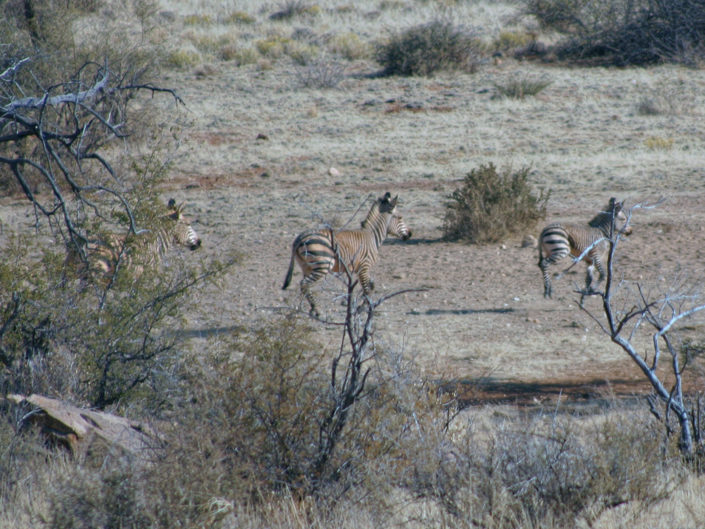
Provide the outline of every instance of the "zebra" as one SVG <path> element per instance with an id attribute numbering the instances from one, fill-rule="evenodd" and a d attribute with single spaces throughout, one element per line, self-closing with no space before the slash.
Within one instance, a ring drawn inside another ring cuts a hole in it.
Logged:
<path id="1" fill-rule="evenodd" d="M 141 275 L 145 267 L 155 267 L 172 247 L 180 246 L 195 250 L 201 248 L 202 240 L 183 213 L 184 203 L 177 205 L 175 199 L 170 199 L 167 205 L 167 213 L 157 219 L 156 226 L 138 235 L 107 233 L 97 239 L 89 240 L 81 247 L 82 256 L 74 244 L 70 244 L 67 262 L 69 267 L 78 269 L 78 275 L 81 279 L 94 278 L 101 282 L 110 282 L 116 275 L 119 267 L 126 267 L 132 270 L 135 276 Z"/>
<path id="2" fill-rule="evenodd" d="M 301 292 L 309 303 L 311 316 L 319 317 L 314 295 L 311 291 L 311 286 L 332 272 L 339 272 L 346 270 L 357 275 L 365 295 L 369 294 L 375 287 L 370 275 L 370 269 L 377 260 L 380 246 L 388 234 L 407 239 L 412 235 L 402 217 L 396 214 L 397 196 L 391 199 L 391 193 L 387 193 L 375 201 L 358 230 L 336 230 L 330 229 L 306 231 L 297 236 L 292 244 L 291 259 L 282 289 L 286 289 L 290 285 L 293 274 L 294 262 L 298 263 L 304 276 L 300 283 Z"/>
<path id="3" fill-rule="evenodd" d="M 586 278 L 585 291 L 581 297 L 581 307 L 585 295 L 593 292 L 592 287 L 595 268 L 599 273 L 598 283 L 605 278 L 604 260 L 609 249 L 608 241 L 610 237 L 614 219 L 622 223 L 622 227 L 617 229 L 618 233 L 629 235 L 633 232 L 631 226 L 626 225 L 627 219 L 624 213 L 624 201 L 617 202 L 615 198 L 611 198 L 605 209 L 599 213 L 585 225 L 573 225 L 554 223 L 547 226 L 541 232 L 538 243 L 539 254 L 538 265 L 542 272 L 544 283 L 544 298 L 552 298 L 552 289 L 548 270 L 549 266 L 558 262 L 569 254 L 577 258 L 583 255 L 582 260 L 588 264 Z"/>

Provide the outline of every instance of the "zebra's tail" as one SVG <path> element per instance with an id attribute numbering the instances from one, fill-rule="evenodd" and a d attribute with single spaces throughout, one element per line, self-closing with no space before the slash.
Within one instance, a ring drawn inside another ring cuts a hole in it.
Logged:
<path id="1" fill-rule="evenodd" d="M 295 258 L 294 252 L 292 250 L 292 253 L 289 267 L 281 290 L 285 290 L 290 285 L 293 274 L 293 273 Z"/>

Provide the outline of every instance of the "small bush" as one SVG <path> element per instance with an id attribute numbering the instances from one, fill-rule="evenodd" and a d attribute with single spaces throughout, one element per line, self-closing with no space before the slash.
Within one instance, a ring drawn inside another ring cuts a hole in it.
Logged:
<path id="1" fill-rule="evenodd" d="M 510 31 L 502 31 L 493 43 L 493 48 L 497 51 L 506 51 L 527 46 L 535 41 L 535 35 L 531 33 Z"/>
<path id="2" fill-rule="evenodd" d="M 462 187 L 454 191 L 448 198 L 443 227 L 445 238 L 449 240 L 463 240 L 472 243 L 496 242 L 511 234 L 533 227 L 538 220 L 545 218 L 546 206 L 550 193 L 541 192 L 535 197 L 527 181 L 530 169 L 525 167 L 514 173 L 508 171 L 503 174 L 499 174 L 492 163 L 473 170 L 465 177 Z"/>
<path id="3" fill-rule="evenodd" d="M 426 24 L 415 26 L 391 37 L 387 42 L 378 46 L 376 53 L 376 59 L 384 68 L 384 75 L 403 75 L 410 76 L 415 75 L 426 76 L 443 69 L 472 71 L 477 61 L 479 42 L 462 29 L 448 22 L 438 20 Z"/>
<path id="4" fill-rule="evenodd" d="M 673 146 L 674 142 L 674 138 L 668 138 L 656 136 L 650 136 L 645 139 L 644 142 L 645 147 L 650 150 L 671 150 Z"/>
<path id="5" fill-rule="evenodd" d="M 335 35 L 328 44 L 330 52 L 341 56 L 348 60 L 352 60 L 365 59 L 371 57 L 372 53 L 372 47 L 367 43 L 362 41 L 356 33 L 347 33 Z"/>
<path id="6" fill-rule="evenodd" d="M 170 67 L 180 69 L 189 68 L 195 66 L 201 62 L 201 55 L 195 51 L 181 49 L 183 50 L 177 50 L 169 54 L 166 60 L 166 65 Z"/>
<path id="7" fill-rule="evenodd" d="M 184 17 L 183 21 L 184 25 L 189 26 L 202 26 L 206 27 L 211 26 L 214 22 L 211 17 L 207 15 L 192 14 Z"/>
<path id="8" fill-rule="evenodd" d="M 552 83 L 551 81 L 541 80 L 534 80 L 526 78 L 515 78 L 504 84 L 495 83 L 495 87 L 500 95 L 500 96 L 517 99 L 523 99 L 528 96 L 535 96 Z"/>
<path id="9" fill-rule="evenodd" d="M 301 0 L 286 0 L 279 6 L 279 10 L 269 16 L 270 20 L 289 20 L 298 16 L 315 16 L 319 14 L 321 10 L 319 6 L 315 5 L 309 5 Z"/>
<path id="10" fill-rule="evenodd" d="M 256 21 L 255 17 L 243 11 L 233 11 L 226 19 L 226 23 L 233 24 L 242 24 L 247 25 L 254 24 Z"/>
<path id="11" fill-rule="evenodd" d="M 334 88 L 344 79 L 345 75 L 344 67 L 340 64 L 334 61 L 324 60 L 318 60 L 305 65 L 297 70 L 297 77 L 300 84 L 305 87 L 314 88 Z"/>

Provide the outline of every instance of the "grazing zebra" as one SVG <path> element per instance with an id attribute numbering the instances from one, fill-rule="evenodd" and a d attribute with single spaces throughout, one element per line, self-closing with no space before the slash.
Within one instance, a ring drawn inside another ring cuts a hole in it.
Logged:
<path id="1" fill-rule="evenodd" d="M 311 286 L 331 272 L 340 272 L 344 270 L 357 274 L 364 293 L 368 294 L 375 288 L 370 276 L 370 269 L 377 260 L 379 248 L 388 234 L 407 239 L 412 234 L 401 217 L 395 214 L 398 197 L 392 198 L 388 191 L 384 196 L 375 201 L 362 224 L 360 229 L 335 231 L 330 229 L 302 232 L 293 242 L 290 263 L 282 289 L 286 289 L 291 283 L 295 261 L 299 264 L 304 276 L 300 283 L 301 292 L 310 304 L 310 313 L 315 316 L 319 316 Z"/>
<path id="2" fill-rule="evenodd" d="M 130 267 L 136 276 L 140 275 L 146 267 L 152 267 L 158 264 L 166 253 L 173 247 L 180 246 L 195 250 L 201 247 L 201 239 L 183 214 L 184 203 L 177 205 L 174 199 L 169 199 L 167 213 L 158 219 L 157 226 L 150 229 L 139 235 L 109 234 L 103 236 L 99 239 L 86 242 L 82 249 L 85 257 L 80 256 L 75 246 L 71 245 L 67 259 L 69 267 L 77 269 L 80 278 L 92 277 L 102 282 L 108 281 L 115 276 L 119 267 Z"/>
<path id="3" fill-rule="evenodd" d="M 539 253 L 538 265 L 542 271 L 544 282 L 544 297 L 548 298 L 552 297 L 552 291 L 548 268 L 570 254 L 577 258 L 584 254 L 582 260 L 588 264 L 586 278 L 585 292 L 581 298 L 581 306 L 585 295 L 592 292 L 594 269 L 598 269 L 599 275 L 598 282 L 603 280 L 605 276 L 604 261 L 609 248 L 608 241 L 611 235 L 613 216 L 622 224 L 622 228 L 618 228 L 618 232 L 627 235 L 632 234 L 632 228 L 625 225 L 627 218 L 623 212 L 624 207 L 623 202 L 617 202 L 615 198 L 611 198 L 605 210 L 599 213 L 585 225 L 572 225 L 555 223 L 547 226 L 542 230 L 538 243 Z"/>

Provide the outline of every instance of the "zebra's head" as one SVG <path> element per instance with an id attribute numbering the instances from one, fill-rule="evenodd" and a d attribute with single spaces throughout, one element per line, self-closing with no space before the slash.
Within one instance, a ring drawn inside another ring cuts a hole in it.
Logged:
<path id="1" fill-rule="evenodd" d="M 176 223 L 173 226 L 173 232 L 174 242 L 179 245 L 188 247 L 192 251 L 200 248 L 202 243 L 200 238 L 191 225 L 190 221 L 183 215 L 184 204 L 182 203 L 177 205 L 173 198 L 168 201 L 168 212 L 167 217 Z"/>
<path id="2" fill-rule="evenodd" d="M 403 240 L 408 240 L 412 235 L 412 231 L 408 227 L 401 215 L 393 215 L 390 221 L 387 232 L 388 235 L 399 238 Z"/>
<path id="3" fill-rule="evenodd" d="M 632 227 L 628 225 L 626 227 L 624 226 L 628 221 L 627 217 L 624 212 L 624 201 L 617 202 L 613 196 L 610 200 L 606 211 L 609 213 L 614 212 L 615 217 L 618 222 L 622 223 L 622 229 L 618 228 L 620 233 L 628 236 L 632 234 Z"/>

